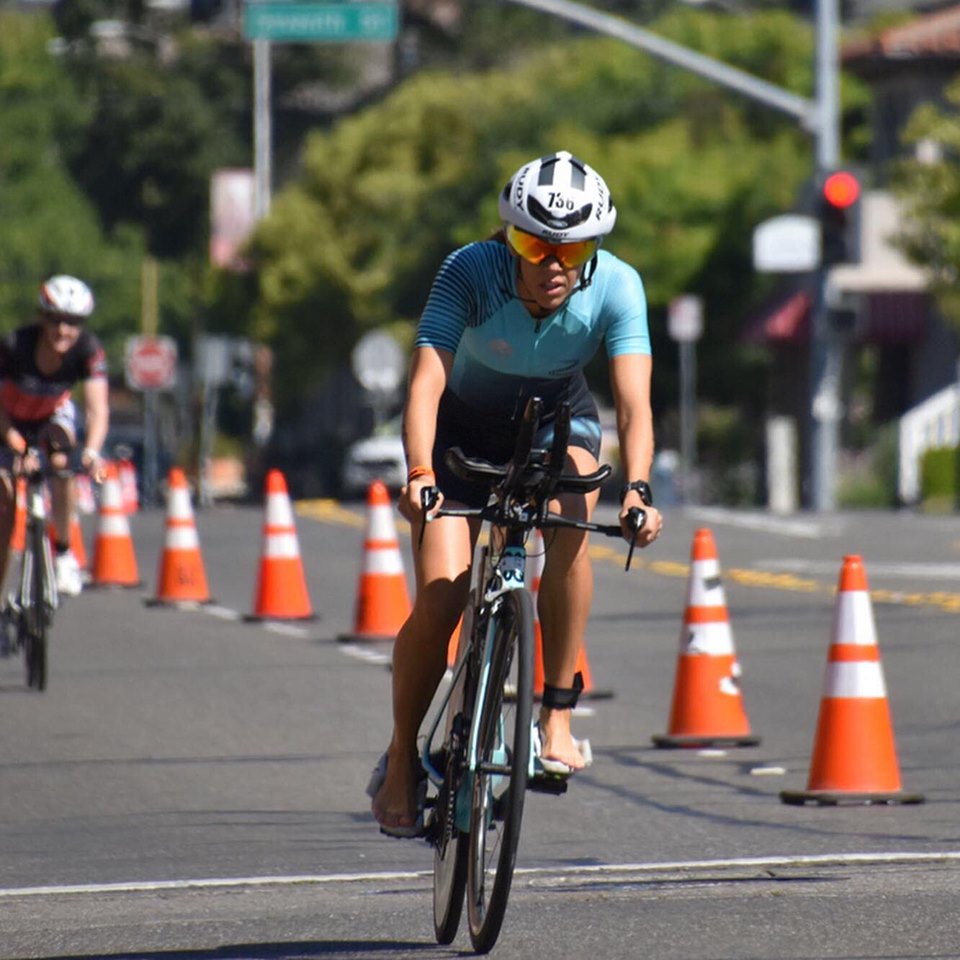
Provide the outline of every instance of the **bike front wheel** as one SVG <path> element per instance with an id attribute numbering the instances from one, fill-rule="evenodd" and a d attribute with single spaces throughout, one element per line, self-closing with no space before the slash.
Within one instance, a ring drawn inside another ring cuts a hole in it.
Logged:
<path id="1" fill-rule="evenodd" d="M 487 643 L 492 643 L 487 680 L 480 693 L 477 762 L 472 788 L 467 875 L 467 900 L 471 943 L 477 952 L 487 953 L 497 940 L 506 910 L 519 840 L 528 776 L 531 731 L 534 635 L 534 613 L 532 597 L 526 589 L 504 593 L 491 617 Z M 506 686 L 513 686 L 517 695 L 505 699 Z"/>
<path id="2" fill-rule="evenodd" d="M 444 777 L 435 802 L 434 815 L 434 860 L 433 883 L 434 928 L 437 942 L 444 945 L 452 943 L 459 927 L 465 895 L 469 846 L 466 824 L 462 823 L 468 779 L 465 774 L 466 753 L 470 730 L 471 710 L 476 700 L 477 674 L 475 657 L 469 655 L 466 663 L 460 663 L 465 636 L 471 637 L 470 653 L 475 650 L 474 623 L 476 604 L 475 592 L 471 591 L 464 615 L 457 660 L 461 668 L 455 673 L 454 684 L 447 706 L 446 736 L 444 743 Z"/>
<path id="3" fill-rule="evenodd" d="M 48 582 L 51 572 L 49 558 L 49 547 L 41 526 L 30 530 L 31 539 L 30 550 L 25 554 L 24 561 L 27 565 L 25 571 L 26 589 L 29 602 L 25 604 L 21 614 L 23 620 L 25 657 L 28 687 L 43 692 L 47 685 L 47 637 L 51 615 Z"/>

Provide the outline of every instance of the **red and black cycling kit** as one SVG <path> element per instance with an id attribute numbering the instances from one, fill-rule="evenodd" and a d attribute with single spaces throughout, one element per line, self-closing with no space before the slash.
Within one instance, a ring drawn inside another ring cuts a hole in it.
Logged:
<path id="1" fill-rule="evenodd" d="M 87 329 L 82 330 L 75 344 L 64 353 L 60 367 L 49 375 L 38 370 L 36 359 L 37 343 L 42 330 L 37 324 L 30 324 L 5 335 L 0 342 L 0 403 L 14 424 L 36 424 L 48 420 L 58 408 L 69 400 L 72 388 L 78 381 L 107 377 L 107 364 L 104 350 L 95 335 Z"/>

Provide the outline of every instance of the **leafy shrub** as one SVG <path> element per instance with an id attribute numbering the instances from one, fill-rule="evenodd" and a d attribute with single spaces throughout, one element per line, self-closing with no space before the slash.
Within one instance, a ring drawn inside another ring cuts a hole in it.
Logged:
<path id="1" fill-rule="evenodd" d="M 958 497 L 958 457 L 960 457 L 960 447 L 938 447 L 928 449 L 923 455 L 921 461 L 921 494 L 925 507 L 933 509 L 951 509 Z"/>
<path id="2" fill-rule="evenodd" d="M 840 506 L 850 508 L 888 508 L 896 505 L 898 468 L 898 438 L 896 425 L 888 425 L 873 432 L 872 442 L 864 451 L 842 457 L 838 479 L 838 502 Z"/>

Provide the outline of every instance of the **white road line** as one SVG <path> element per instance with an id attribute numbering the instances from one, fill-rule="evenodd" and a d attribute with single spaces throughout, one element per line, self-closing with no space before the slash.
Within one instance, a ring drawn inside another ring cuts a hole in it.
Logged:
<path id="1" fill-rule="evenodd" d="M 377 650 L 371 649 L 354 644 L 348 643 L 343 643 L 339 645 L 341 650 L 346 655 L 377 664 L 392 663 L 392 654 Z"/>
<path id="2" fill-rule="evenodd" d="M 221 619 L 236 621 L 240 620 L 242 616 L 239 612 L 225 607 L 214 604 L 208 604 L 199 608 L 204 612 Z"/>
<path id="3" fill-rule="evenodd" d="M 919 579 L 960 580 L 960 564 L 955 563 L 905 562 L 876 562 L 868 561 L 865 565 L 868 575 L 886 576 Z M 835 561 L 817 561 L 794 558 L 757 560 L 752 563 L 753 568 L 776 570 L 819 575 L 834 575 L 840 567 Z"/>
<path id="4" fill-rule="evenodd" d="M 279 634 L 301 638 L 308 636 L 309 632 L 303 627 L 292 624 L 269 622 L 265 622 L 263 626 L 265 630 Z"/>
<path id="5" fill-rule="evenodd" d="M 575 878 L 643 874 L 686 873 L 701 871 L 816 866 L 868 866 L 897 864 L 960 863 L 960 851 L 929 851 L 925 852 L 847 853 L 661 862 L 518 868 L 514 876 Z M 421 880 L 431 876 L 431 870 L 356 873 L 169 880 L 6 888 L 0 888 L 0 898 L 154 892 L 197 889 L 225 889 L 241 887 L 273 887 L 354 883 L 374 883 Z"/>

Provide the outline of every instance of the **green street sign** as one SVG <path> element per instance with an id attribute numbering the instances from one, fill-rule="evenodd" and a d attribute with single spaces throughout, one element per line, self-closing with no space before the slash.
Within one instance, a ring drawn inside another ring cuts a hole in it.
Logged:
<path id="1" fill-rule="evenodd" d="M 296 2 L 270 2 L 246 3 L 244 7 L 244 36 L 249 39 L 308 42 L 313 41 L 342 42 L 360 41 L 379 42 L 395 40 L 398 32 L 398 8 L 396 2 L 367 2 L 332 2 L 328 3 Z"/>

